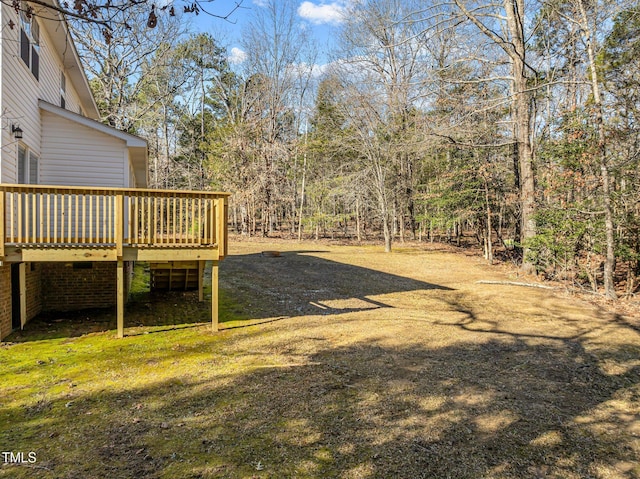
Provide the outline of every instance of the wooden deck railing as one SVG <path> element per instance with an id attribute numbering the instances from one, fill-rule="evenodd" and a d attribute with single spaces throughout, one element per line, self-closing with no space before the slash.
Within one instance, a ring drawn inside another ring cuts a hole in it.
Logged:
<path id="1" fill-rule="evenodd" d="M 226 255 L 227 243 L 227 203 L 228 193 L 223 193 L 165 190 L 20 185 L 0 184 L 0 257 L 4 257 L 4 247 L 8 245 L 50 247 L 71 245 L 89 247 L 97 245 L 115 247 L 121 257 L 123 247 L 218 247 L 222 256 Z"/>

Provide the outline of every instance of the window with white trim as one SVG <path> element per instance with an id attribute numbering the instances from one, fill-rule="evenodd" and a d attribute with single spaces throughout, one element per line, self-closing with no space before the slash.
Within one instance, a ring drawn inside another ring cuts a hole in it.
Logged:
<path id="1" fill-rule="evenodd" d="M 39 80 L 39 63 L 40 49 L 39 26 L 33 15 L 27 12 L 21 10 L 19 15 L 20 21 L 20 56 L 37 80 Z"/>
<path id="2" fill-rule="evenodd" d="M 39 157 L 25 146 L 21 144 L 18 147 L 18 184 L 37 184 L 38 182 Z"/>

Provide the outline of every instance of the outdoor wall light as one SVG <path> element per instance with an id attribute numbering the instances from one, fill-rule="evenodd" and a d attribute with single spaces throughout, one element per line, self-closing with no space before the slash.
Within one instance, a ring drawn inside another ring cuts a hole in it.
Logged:
<path id="1" fill-rule="evenodd" d="M 15 139 L 22 139 L 23 137 L 23 130 L 18 126 L 12 125 L 11 130 L 13 135 Z"/>

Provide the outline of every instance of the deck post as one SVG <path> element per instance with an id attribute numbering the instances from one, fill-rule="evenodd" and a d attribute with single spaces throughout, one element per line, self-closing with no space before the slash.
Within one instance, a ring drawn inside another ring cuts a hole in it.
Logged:
<path id="1" fill-rule="evenodd" d="M 117 303 L 116 308 L 117 330 L 117 338 L 124 338 L 124 314 L 125 290 L 124 283 L 125 279 L 124 270 L 123 251 L 125 214 L 124 209 L 124 193 L 118 192 L 116 196 L 115 227 L 117 264 Z"/>
<path id="2" fill-rule="evenodd" d="M 117 338 L 124 338 L 124 289 L 124 261 L 120 258 L 117 262 Z"/>
<path id="3" fill-rule="evenodd" d="M 216 201 L 216 209 L 215 207 L 216 215 L 216 240 L 218 247 L 219 257 L 222 259 L 226 253 L 226 245 L 225 247 L 226 239 L 225 231 L 226 229 L 226 217 L 225 204 L 226 198 L 217 198 Z"/>
<path id="4" fill-rule="evenodd" d="M 119 192 L 116 195 L 115 227 L 116 254 L 119 260 L 121 260 L 123 255 L 124 229 L 125 214 L 124 209 L 124 197 L 123 193 Z"/>
<path id="5" fill-rule="evenodd" d="M 224 242 L 224 246 L 222 251 L 223 257 L 228 256 L 228 247 L 229 243 L 228 236 L 228 197 L 225 197 L 223 201 L 224 207 L 222 226 L 223 230 Z"/>
<path id="6" fill-rule="evenodd" d="M 218 268 L 218 260 L 212 261 L 211 286 L 211 298 L 212 318 L 211 316 L 212 324 L 212 331 L 215 332 L 219 331 L 218 324 L 219 305 L 218 282 L 218 277 L 219 273 Z"/>

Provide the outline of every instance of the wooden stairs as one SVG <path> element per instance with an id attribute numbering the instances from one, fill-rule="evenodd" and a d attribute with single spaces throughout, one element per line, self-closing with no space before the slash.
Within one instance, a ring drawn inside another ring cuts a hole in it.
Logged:
<path id="1" fill-rule="evenodd" d="M 199 287 L 199 276 L 204 273 L 199 268 L 198 261 L 169 261 L 167 262 L 155 262 L 149 264 L 150 270 L 150 281 L 151 291 L 180 291 L 197 290 Z"/>

